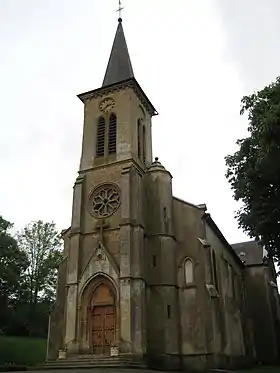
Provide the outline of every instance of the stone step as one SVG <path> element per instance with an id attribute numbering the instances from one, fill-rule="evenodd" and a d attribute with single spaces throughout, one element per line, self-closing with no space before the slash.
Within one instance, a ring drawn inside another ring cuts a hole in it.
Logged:
<path id="1" fill-rule="evenodd" d="M 73 360 L 68 359 L 66 360 L 62 360 L 47 362 L 43 364 L 46 364 L 50 365 L 55 364 L 62 364 L 60 365 L 67 364 L 73 364 L 88 363 L 93 364 L 98 363 L 102 363 L 107 364 L 105 363 L 112 364 L 124 363 L 133 364 L 143 364 L 143 362 L 139 361 L 126 360 L 124 359 L 120 360 L 116 360 L 112 361 L 113 360 L 100 359 L 96 360 L 96 359 Z"/>
<path id="2" fill-rule="evenodd" d="M 126 363 L 131 363 L 140 364 L 144 361 L 143 360 L 139 360 L 127 359 L 124 358 L 111 360 L 105 358 L 97 359 L 92 358 L 82 359 L 76 359 L 72 358 L 72 359 L 61 360 L 51 361 L 47 362 L 47 364 L 54 364 L 60 363 L 58 364 L 79 363 L 121 363 L 125 362 Z"/>
<path id="3" fill-rule="evenodd" d="M 31 370 L 44 370 L 75 369 L 91 369 L 106 368 L 124 369 L 128 368 L 133 369 L 147 369 L 147 365 L 143 364 L 138 364 L 132 363 L 128 364 L 122 363 L 124 364 L 110 363 L 105 364 L 101 363 L 83 363 L 77 364 L 79 363 L 71 364 L 69 361 L 69 364 L 44 364 L 36 367 Z"/>
<path id="4" fill-rule="evenodd" d="M 105 368 L 120 368 L 143 369 L 147 369 L 147 366 L 142 359 L 138 358 L 125 356 L 109 357 L 102 357 L 82 356 L 77 357 L 73 357 L 62 360 L 50 361 L 35 367 L 35 368 L 39 370 L 70 369 L 82 369 Z"/>
<path id="5" fill-rule="evenodd" d="M 143 358 L 135 356 L 120 355 L 112 357 L 108 356 L 102 356 L 84 355 L 78 355 L 74 356 L 70 356 L 65 360 L 58 360 L 61 361 L 89 361 L 87 360 L 94 361 L 143 361 Z"/>
<path id="6" fill-rule="evenodd" d="M 113 364 L 120 363 L 128 363 L 141 364 L 144 362 L 142 361 L 136 361 L 128 359 L 118 359 L 114 360 L 102 359 L 68 359 L 64 360 L 60 360 L 48 362 L 45 364 L 67 364 L 72 363 L 70 364 L 79 363 L 115 363 Z"/>

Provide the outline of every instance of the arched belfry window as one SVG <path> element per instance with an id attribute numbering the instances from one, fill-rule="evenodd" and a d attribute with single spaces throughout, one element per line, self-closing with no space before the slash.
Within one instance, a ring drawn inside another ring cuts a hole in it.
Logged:
<path id="1" fill-rule="evenodd" d="M 104 118 L 103 116 L 98 119 L 97 126 L 96 149 L 96 157 L 105 157 L 109 155 L 116 154 L 117 129 L 117 116 L 113 113 L 108 117 Z"/>
<path id="2" fill-rule="evenodd" d="M 117 118 L 115 114 L 111 114 L 109 118 L 109 122 L 108 141 L 108 154 L 115 154 L 116 152 L 116 146 L 117 128 Z"/>
<path id="3" fill-rule="evenodd" d="M 106 135 L 105 121 L 104 117 L 100 117 L 98 120 L 97 126 L 97 130 L 96 149 L 96 156 L 99 157 L 103 157 L 105 154 L 105 133 Z"/>
<path id="4" fill-rule="evenodd" d="M 193 284 L 194 282 L 194 266 L 193 261 L 189 258 L 187 258 L 184 262 L 184 275 L 185 283 L 186 285 Z"/>

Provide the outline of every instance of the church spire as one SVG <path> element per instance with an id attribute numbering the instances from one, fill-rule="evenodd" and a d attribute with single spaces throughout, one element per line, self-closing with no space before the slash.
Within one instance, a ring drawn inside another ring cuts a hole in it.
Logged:
<path id="1" fill-rule="evenodd" d="M 105 86 L 117 83 L 134 77 L 133 69 L 132 66 L 124 34 L 122 23 L 122 19 L 120 17 L 118 20 L 118 25 L 112 48 L 110 56 L 105 75 L 102 86 Z"/>

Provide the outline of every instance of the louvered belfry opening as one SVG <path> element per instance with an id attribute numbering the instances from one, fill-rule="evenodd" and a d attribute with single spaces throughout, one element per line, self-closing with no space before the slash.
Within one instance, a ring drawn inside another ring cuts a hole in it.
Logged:
<path id="1" fill-rule="evenodd" d="M 105 121 L 104 117 L 100 117 L 98 121 L 97 128 L 97 133 L 96 152 L 96 156 L 99 157 L 103 157 L 105 154 Z"/>
<path id="2" fill-rule="evenodd" d="M 116 146 L 117 128 L 117 118 L 115 114 L 111 114 L 109 120 L 109 124 L 108 143 L 108 154 L 115 154 L 116 152 Z"/>
<path id="3" fill-rule="evenodd" d="M 113 112 L 109 117 L 105 116 L 105 119 L 103 116 L 98 119 L 97 126 L 96 151 L 96 157 L 104 157 L 116 154 L 117 131 L 117 117 Z"/>

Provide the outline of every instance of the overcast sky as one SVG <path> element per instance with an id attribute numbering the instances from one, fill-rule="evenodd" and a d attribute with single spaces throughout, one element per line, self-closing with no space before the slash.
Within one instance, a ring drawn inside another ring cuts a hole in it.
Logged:
<path id="1" fill-rule="evenodd" d="M 280 75 L 280 23 L 280 0 L 148 0 L 124 0 L 123 25 L 136 78 L 160 114 L 153 121 L 154 153 L 173 175 L 173 190 L 175 195 L 195 204 L 206 203 L 210 214 L 231 244 L 247 238 L 238 228 L 233 214 L 238 207 L 232 197 L 232 192 L 226 179 L 224 157 L 235 150 L 235 140 L 246 135 L 246 119 L 239 116 L 241 97 L 263 87 Z M 1 171 L 0 196 L 0 214 L 15 224 L 18 229 L 30 221 L 39 219 L 56 221 L 59 229 L 67 228 L 70 224 L 72 203 L 72 187 L 76 177 L 80 158 L 83 117 L 83 105 L 75 95 L 101 86 L 117 25 L 118 0 L 0 0 L 0 128 L 0 167 Z"/>

